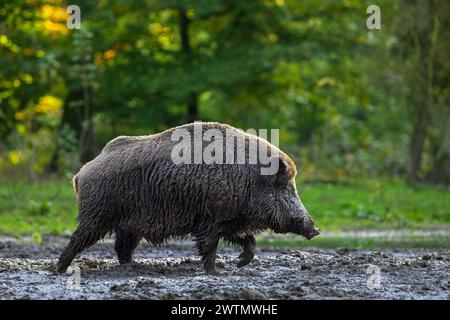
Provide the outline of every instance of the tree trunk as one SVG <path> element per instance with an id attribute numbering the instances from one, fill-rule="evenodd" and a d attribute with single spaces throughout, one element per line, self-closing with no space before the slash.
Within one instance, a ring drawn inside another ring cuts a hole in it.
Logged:
<path id="1" fill-rule="evenodd" d="M 428 137 L 427 130 L 431 121 L 431 115 L 435 101 L 434 96 L 436 51 L 438 47 L 438 39 L 440 25 L 439 20 L 433 14 L 434 10 L 433 6 L 434 2 L 424 2 L 423 10 L 429 14 L 429 19 L 425 19 L 423 25 L 420 27 L 416 25 L 411 31 L 415 45 L 414 53 L 417 71 L 412 79 L 412 88 L 416 89 L 412 91 L 413 97 L 411 100 L 412 104 L 416 106 L 416 116 L 409 147 L 409 174 L 408 178 L 410 182 L 415 182 L 419 177 L 422 161 L 422 154 L 424 150 L 425 139 Z"/>
<path id="2" fill-rule="evenodd" d="M 427 109 L 424 105 L 421 109 L 417 116 L 413 129 L 409 147 L 409 174 L 408 178 L 411 182 L 415 182 L 418 178 L 419 171 L 421 167 L 422 160 L 422 156 L 428 123 L 428 118 Z"/>
<path id="3" fill-rule="evenodd" d="M 427 177 L 427 181 L 431 183 L 438 184 L 450 184 L 450 102 L 448 108 L 445 124 L 443 132 L 442 138 L 439 149 L 436 155 L 433 167 Z"/>
<path id="4" fill-rule="evenodd" d="M 189 25 L 191 21 L 187 16 L 185 9 L 179 9 L 179 21 L 181 44 L 182 48 L 183 60 L 186 65 L 190 64 L 192 60 L 192 53 L 189 34 Z M 187 121 L 192 122 L 198 119 L 198 92 L 190 92 L 187 98 Z"/>
<path id="5" fill-rule="evenodd" d="M 79 109 L 78 105 L 72 106 L 72 103 L 79 104 L 83 99 L 83 90 L 81 88 L 70 90 L 64 102 L 62 109 L 62 115 L 60 123 L 56 134 L 58 135 L 62 134 L 62 130 L 64 126 L 68 126 L 72 130 L 74 131 L 77 141 L 79 141 L 81 133 L 82 114 Z M 46 167 L 45 171 L 49 174 L 58 172 L 59 168 L 59 160 L 61 151 L 64 150 L 65 146 L 61 144 L 61 139 L 58 139 L 56 143 L 55 148 L 52 155 L 49 163 Z M 74 84 L 69 84 L 69 88 Z"/>
<path id="6" fill-rule="evenodd" d="M 83 116 L 81 122 L 81 129 L 79 143 L 79 159 L 82 164 L 92 160 L 95 154 L 94 149 L 94 124 L 92 119 L 93 113 L 91 102 L 91 93 L 92 91 L 90 86 L 84 85 L 83 88 L 83 106 L 82 104 L 83 112 Z"/>
<path id="7" fill-rule="evenodd" d="M 78 169 L 80 163 L 82 164 L 91 160 L 94 156 L 94 125 L 92 120 L 93 112 L 91 104 L 91 88 L 89 87 L 73 88 L 68 94 L 63 105 L 63 112 L 57 134 L 62 134 L 62 130 L 64 126 L 67 126 L 75 132 L 75 136 L 78 142 L 78 161 L 75 161 L 72 166 L 72 171 Z M 56 143 L 55 149 L 52 155 L 49 163 L 46 168 L 46 173 L 56 173 L 59 169 L 58 161 L 59 161 L 61 151 L 67 150 L 67 147 L 60 142 L 65 140 L 58 139 Z"/>
<path id="8" fill-rule="evenodd" d="M 198 120 L 198 94 L 196 93 L 191 93 L 189 97 L 188 108 L 188 114 L 187 118 L 188 122 L 193 122 L 197 120 Z"/>

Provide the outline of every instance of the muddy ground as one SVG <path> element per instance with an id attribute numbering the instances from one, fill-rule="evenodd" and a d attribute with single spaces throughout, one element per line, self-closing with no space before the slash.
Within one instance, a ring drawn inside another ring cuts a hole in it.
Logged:
<path id="1" fill-rule="evenodd" d="M 80 269 L 79 286 L 76 273 L 61 275 L 54 274 L 55 261 L 68 238 L 47 238 L 41 245 L 21 242 L 11 239 L 0 239 L 0 299 L 450 299 L 450 253 L 448 249 L 387 250 L 375 251 L 348 249 L 303 249 L 259 248 L 253 262 L 240 270 L 236 266 L 238 251 L 230 248 L 219 249 L 217 276 L 205 276 L 191 243 L 173 244 L 158 248 L 142 243 L 135 252 L 135 263 L 127 265 L 118 265 L 111 241 L 105 241 L 94 246 L 75 260 Z"/>

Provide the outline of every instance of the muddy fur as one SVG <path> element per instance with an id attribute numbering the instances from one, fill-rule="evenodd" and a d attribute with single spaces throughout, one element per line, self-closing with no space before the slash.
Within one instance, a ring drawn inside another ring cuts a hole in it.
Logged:
<path id="1" fill-rule="evenodd" d="M 238 262 L 239 267 L 246 265 L 253 259 L 255 247 L 254 233 L 267 229 L 282 233 L 292 232 L 311 238 L 319 233 L 298 197 L 294 180 L 297 172 L 294 162 L 289 157 L 267 141 L 226 125 L 217 123 L 202 123 L 203 130 L 218 129 L 225 135 L 225 129 L 231 129 L 238 135 L 244 135 L 248 152 L 248 142 L 257 139 L 262 147 L 266 148 L 278 156 L 279 169 L 276 175 L 261 175 L 261 164 L 238 164 L 174 164 L 171 158 L 172 148 L 180 142 L 171 140 L 173 128 L 158 134 L 146 136 L 122 136 L 110 141 L 95 159 L 85 164 L 72 180 L 78 203 L 78 226 L 60 257 L 57 268 L 58 272 L 64 272 L 76 255 L 92 245 L 109 233 L 116 235 L 115 248 L 121 264 L 131 262 L 133 252 L 142 238 L 158 246 L 171 238 L 192 236 L 207 273 L 215 273 L 215 261 L 217 245 L 221 238 L 243 249 Z M 193 133 L 194 124 L 188 124 L 181 127 Z M 209 144 L 204 142 L 203 147 Z"/>

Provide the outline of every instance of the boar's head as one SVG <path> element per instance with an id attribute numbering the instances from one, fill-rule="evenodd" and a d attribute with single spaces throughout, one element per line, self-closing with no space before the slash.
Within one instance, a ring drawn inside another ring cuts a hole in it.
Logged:
<path id="1" fill-rule="evenodd" d="M 309 240 L 315 236 L 320 234 L 320 230 L 316 227 L 308 212 L 302 203 L 298 195 L 295 182 L 296 171 L 294 162 L 287 157 L 278 157 L 279 163 L 277 174 L 271 175 L 257 175 L 257 181 L 252 185 L 250 205 L 257 221 L 266 228 L 272 229 L 275 233 L 293 233 L 303 236 Z"/>

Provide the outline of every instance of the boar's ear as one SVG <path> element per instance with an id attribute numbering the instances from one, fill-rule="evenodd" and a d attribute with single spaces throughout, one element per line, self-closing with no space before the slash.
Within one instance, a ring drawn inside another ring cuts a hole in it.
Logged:
<path id="1" fill-rule="evenodd" d="M 287 168 L 286 164 L 283 160 L 283 159 L 279 157 L 278 159 L 279 163 L 279 166 L 277 174 L 279 176 L 285 176 L 287 173 Z"/>
<path id="2" fill-rule="evenodd" d="M 287 166 L 285 162 L 282 158 L 279 157 L 278 159 L 279 163 L 278 171 L 275 176 L 275 183 L 279 183 L 281 184 L 285 183 L 289 180 L 288 177 L 288 170 Z"/>

